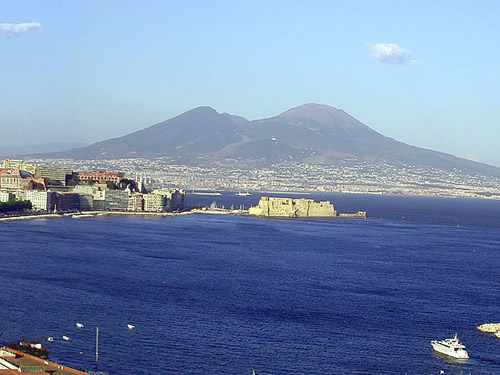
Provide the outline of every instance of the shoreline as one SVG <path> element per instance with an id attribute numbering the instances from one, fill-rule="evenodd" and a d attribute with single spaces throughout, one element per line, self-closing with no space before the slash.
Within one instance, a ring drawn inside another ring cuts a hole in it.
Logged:
<path id="1" fill-rule="evenodd" d="M 192 209 L 188 211 L 178 212 L 145 212 L 123 211 L 81 211 L 69 213 L 53 214 L 25 215 L 20 216 L 2 217 L 0 219 L 0 223 L 5 222 L 20 221 L 41 219 L 62 218 L 69 218 L 78 219 L 91 218 L 103 216 L 144 216 L 157 217 L 180 216 L 188 216 L 194 214 L 239 215 L 247 215 L 247 211 L 236 211 L 216 209 Z"/>
<path id="2" fill-rule="evenodd" d="M 4 217 L 0 218 L 0 222 L 20 221 L 29 220 L 39 219 L 56 218 L 60 218 L 64 217 L 63 215 L 55 214 L 43 214 L 39 215 L 32 215 L 20 216 Z"/>

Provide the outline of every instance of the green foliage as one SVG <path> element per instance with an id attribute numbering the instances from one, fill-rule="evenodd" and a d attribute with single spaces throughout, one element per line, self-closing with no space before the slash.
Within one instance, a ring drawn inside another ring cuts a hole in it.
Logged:
<path id="1" fill-rule="evenodd" d="M 87 184 L 90 185 L 94 185 L 95 183 L 95 181 L 91 178 L 90 177 L 87 181 Z"/>
<path id="2" fill-rule="evenodd" d="M 44 190 L 44 185 L 40 183 L 33 182 L 33 189 L 36 190 Z"/>
<path id="3" fill-rule="evenodd" d="M 107 182 L 107 188 L 111 190 L 117 190 L 121 188 L 115 183 L 113 182 Z"/>
<path id="4" fill-rule="evenodd" d="M 31 210 L 32 208 L 32 203 L 29 201 L 20 201 L 14 200 L 12 201 L 4 202 L 0 202 L 0 212 L 13 212 L 27 210 Z"/>
<path id="5" fill-rule="evenodd" d="M 123 190 L 127 188 L 130 184 L 133 191 L 138 191 L 138 185 L 136 181 L 132 179 L 123 178 L 120 182 L 120 188 Z"/>
<path id="6" fill-rule="evenodd" d="M 73 174 L 67 181 L 67 186 L 74 186 L 78 185 L 78 179 L 77 175 Z"/>

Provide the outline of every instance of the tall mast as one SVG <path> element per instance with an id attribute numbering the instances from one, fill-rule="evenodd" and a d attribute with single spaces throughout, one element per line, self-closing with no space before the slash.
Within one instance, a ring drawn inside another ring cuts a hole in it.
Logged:
<path id="1" fill-rule="evenodd" d="M 98 357 L 99 341 L 99 329 L 100 328 L 96 327 L 96 364 L 98 361 Z"/>

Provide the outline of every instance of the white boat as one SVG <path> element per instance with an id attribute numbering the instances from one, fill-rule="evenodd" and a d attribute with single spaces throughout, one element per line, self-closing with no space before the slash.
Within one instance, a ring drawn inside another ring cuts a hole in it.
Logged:
<path id="1" fill-rule="evenodd" d="M 239 192 L 234 195 L 237 196 L 243 196 L 241 197 L 251 196 L 251 192 L 250 194 L 247 190 L 247 192 Z"/>
<path id="2" fill-rule="evenodd" d="M 63 340 L 68 341 L 72 340 L 67 336 L 62 336 Z"/>
<path id="3" fill-rule="evenodd" d="M 54 338 L 52 337 L 48 337 L 47 340 L 49 342 L 54 342 Z"/>
<path id="4" fill-rule="evenodd" d="M 431 345 L 436 352 L 447 355 L 454 358 L 459 359 L 468 359 L 469 357 L 468 353 L 465 349 L 465 346 L 459 341 L 456 332 L 452 339 L 438 340 L 432 340 Z"/>
<path id="5" fill-rule="evenodd" d="M 500 338 L 500 331 L 498 331 L 493 334 L 498 338 Z"/>
<path id="6" fill-rule="evenodd" d="M 135 325 L 127 324 L 127 328 L 131 330 L 135 329 L 137 327 L 133 326 Z"/>
<path id="7" fill-rule="evenodd" d="M 85 327 L 84 326 L 84 324 L 80 323 L 76 323 L 76 327 L 81 328 Z"/>

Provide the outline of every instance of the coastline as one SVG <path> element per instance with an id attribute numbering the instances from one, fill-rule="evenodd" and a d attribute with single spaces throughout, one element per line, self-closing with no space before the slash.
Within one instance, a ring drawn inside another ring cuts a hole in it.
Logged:
<path id="1" fill-rule="evenodd" d="M 32 215 L 20 216 L 4 217 L 0 218 L 0 222 L 20 221 L 27 220 L 41 219 L 54 218 L 59 218 L 64 217 L 63 215 L 55 214 L 43 214 L 39 215 Z"/>
<path id="2" fill-rule="evenodd" d="M 85 211 L 69 213 L 54 214 L 27 215 L 6 217 L 0 218 L 0 222 L 6 222 L 30 220 L 57 218 L 63 218 L 68 217 L 78 219 L 91 218 L 101 216 L 143 216 L 156 217 L 179 216 L 186 216 L 194 214 L 239 215 L 248 215 L 246 211 L 229 210 L 219 209 L 192 209 L 192 210 L 181 212 L 144 212 L 122 211 Z"/>

